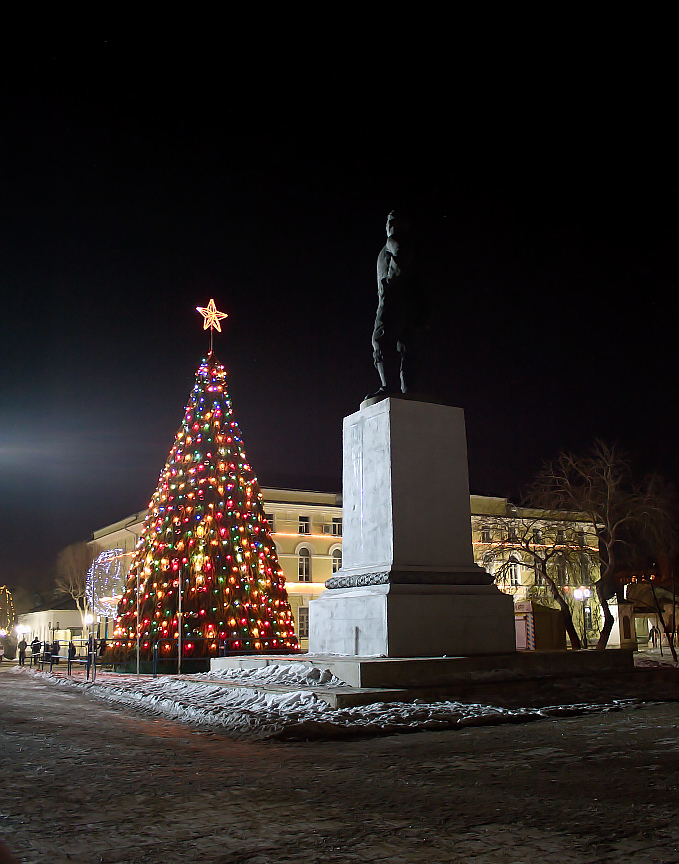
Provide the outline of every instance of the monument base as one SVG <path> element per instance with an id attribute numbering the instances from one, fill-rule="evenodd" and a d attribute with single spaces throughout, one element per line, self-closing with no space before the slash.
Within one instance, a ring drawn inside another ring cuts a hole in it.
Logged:
<path id="1" fill-rule="evenodd" d="M 336 709 L 382 702 L 442 701 L 447 700 L 519 707 L 570 704 L 576 702 L 601 700 L 601 688 L 605 687 L 610 698 L 628 699 L 632 696 L 644 700 L 679 699 L 679 686 L 674 669 L 634 669 L 632 652 L 625 650 L 588 651 L 565 651 L 516 651 L 510 654 L 437 658 L 391 658 L 326 656 L 305 654 L 283 655 L 236 655 L 211 659 L 211 671 L 238 670 L 254 670 L 269 666 L 304 665 L 321 673 L 328 671 L 345 683 L 338 685 L 311 685 L 303 688 Z M 264 683 L 256 677 L 251 679 L 214 679 L 209 683 L 226 688 L 246 688 L 262 694 L 299 692 L 300 684 Z"/>
<path id="2" fill-rule="evenodd" d="M 309 652 L 313 654 L 344 654 L 356 656 L 419 657 L 500 654 L 516 651 L 513 599 L 492 585 L 400 584 L 389 583 L 329 590 L 309 604 Z"/>

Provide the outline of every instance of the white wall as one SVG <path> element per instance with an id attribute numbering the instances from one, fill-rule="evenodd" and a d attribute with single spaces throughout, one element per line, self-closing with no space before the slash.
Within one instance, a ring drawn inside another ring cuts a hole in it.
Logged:
<path id="1" fill-rule="evenodd" d="M 37 612 L 26 613 L 18 616 L 16 625 L 28 628 L 30 632 L 24 635 L 29 644 L 36 635 L 41 642 L 52 640 L 52 631 L 59 624 L 59 633 L 55 634 L 57 638 L 64 639 L 63 631 L 82 628 L 82 620 L 80 614 L 77 610 L 46 610 Z"/>

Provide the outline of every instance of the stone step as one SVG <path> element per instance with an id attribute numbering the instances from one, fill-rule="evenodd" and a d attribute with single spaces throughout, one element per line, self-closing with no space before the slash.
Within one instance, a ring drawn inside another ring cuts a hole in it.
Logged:
<path id="1" fill-rule="evenodd" d="M 226 669 L 253 669 L 276 664 L 303 663 L 309 666 L 329 671 L 350 686 L 358 688 L 416 689 L 430 687 L 443 687 L 465 682 L 496 681 L 623 672 L 633 669 L 633 656 L 631 650 L 611 649 L 603 651 L 519 651 L 509 654 L 445 657 L 397 658 L 299 654 L 295 655 L 268 655 L 212 658 L 211 671 Z"/>

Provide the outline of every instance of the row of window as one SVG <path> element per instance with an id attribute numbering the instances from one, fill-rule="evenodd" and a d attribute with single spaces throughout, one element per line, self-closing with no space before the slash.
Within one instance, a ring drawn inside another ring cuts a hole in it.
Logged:
<path id="1" fill-rule="evenodd" d="M 484 527 L 481 531 L 481 542 L 489 544 L 493 543 L 493 533 L 491 529 Z M 506 539 L 511 542 L 519 540 L 517 528 L 510 525 L 507 529 L 507 535 Z M 533 544 L 540 545 L 544 543 L 543 532 L 539 529 L 533 530 L 532 540 Z M 555 540 L 556 544 L 565 544 L 568 542 L 565 530 L 557 530 Z M 586 538 L 586 534 L 584 530 L 577 531 L 577 541 L 578 545 L 584 547 L 587 545 Z"/>
<path id="2" fill-rule="evenodd" d="M 312 582 L 311 571 L 311 551 L 306 547 L 301 547 L 298 553 L 298 573 L 300 582 Z M 342 563 L 342 553 L 341 549 L 335 549 L 332 554 L 332 572 L 335 573 L 341 569 Z"/>
<path id="3" fill-rule="evenodd" d="M 556 576 L 555 580 L 557 585 L 562 587 L 572 584 L 587 584 L 590 577 L 590 563 L 587 556 L 583 555 L 580 564 L 580 578 L 575 577 L 572 579 L 564 560 L 557 560 Z M 507 580 L 509 585 L 516 587 L 521 586 L 521 563 L 513 554 L 509 559 L 509 565 L 507 573 Z M 548 584 L 545 577 L 543 564 L 537 563 L 535 567 L 535 585 L 544 586 Z"/>
<path id="4" fill-rule="evenodd" d="M 342 517 L 333 518 L 331 524 L 323 523 L 321 526 L 322 533 L 338 537 L 342 537 Z M 298 520 L 298 534 L 311 534 L 311 525 L 312 527 L 311 517 L 299 515 Z M 275 531 L 275 514 L 265 513 L 266 518 L 272 531 Z"/>
<path id="5" fill-rule="evenodd" d="M 309 637 L 309 608 L 307 607 L 300 606 L 297 611 L 298 614 L 297 619 L 297 637 L 305 639 Z"/>

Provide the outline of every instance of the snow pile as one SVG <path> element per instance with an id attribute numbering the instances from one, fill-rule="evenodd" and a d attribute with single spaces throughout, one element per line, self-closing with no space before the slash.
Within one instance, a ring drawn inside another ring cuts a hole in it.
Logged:
<path id="1" fill-rule="evenodd" d="M 266 685 L 279 685 L 305 687 L 323 686 L 338 687 L 347 687 L 346 683 L 334 675 L 327 669 L 322 670 L 301 662 L 286 664 L 274 664 L 262 667 L 249 669 L 230 669 L 207 672 L 192 676 L 193 679 L 218 680 L 242 683 Z"/>
<path id="2" fill-rule="evenodd" d="M 671 667 L 675 668 L 679 667 L 679 664 L 675 663 L 670 657 L 666 658 L 656 658 L 658 659 L 647 657 L 635 656 L 634 661 L 634 666 L 642 668 L 655 667 Z"/>
<path id="3" fill-rule="evenodd" d="M 226 687 L 215 684 L 184 680 L 173 677 L 139 680 L 129 677 L 92 683 L 80 682 L 62 676 L 16 667 L 16 671 L 32 675 L 56 685 L 73 688 L 112 704 L 130 706 L 149 714 L 175 719 L 239 736 L 293 740 L 321 739 L 390 734 L 531 721 L 547 717 L 569 716 L 620 710 L 638 705 L 637 700 L 617 700 L 608 703 L 509 709 L 480 704 L 453 702 L 375 703 L 354 708 L 332 709 L 313 692 L 301 690 L 283 693 L 259 693 L 251 689 Z"/>

